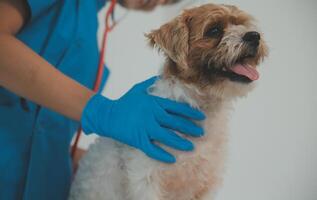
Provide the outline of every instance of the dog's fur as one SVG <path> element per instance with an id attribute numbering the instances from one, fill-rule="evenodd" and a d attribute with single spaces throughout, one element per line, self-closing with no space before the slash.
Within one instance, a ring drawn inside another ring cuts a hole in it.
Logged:
<path id="1" fill-rule="evenodd" d="M 226 74 L 235 63 L 239 62 L 256 67 L 267 54 L 267 49 L 263 39 L 260 39 L 257 48 L 252 47 L 242 39 L 247 32 L 256 31 L 253 19 L 247 14 L 236 7 L 224 5 L 208 4 L 187 10 L 173 20 L 147 35 L 152 46 L 156 46 L 165 54 L 167 59 L 161 77 L 149 90 L 151 94 L 187 103 L 204 111 L 207 117 L 202 124 L 206 135 L 200 138 L 183 137 L 190 138 L 195 144 L 196 149 L 192 152 L 181 152 L 162 145 L 165 149 L 177 156 L 177 164 L 163 164 L 146 157 L 142 152 L 106 138 L 100 138 L 96 143 L 92 145 L 87 154 L 82 160 L 71 190 L 70 199 L 83 200 L 209 200 L 214 199 L 214 195 L 222 180 L 222 172 L 224 168 L 227 134 L 227 117 L 231 107 L 231 103 L 235 98 L 244 96 L 253 88 L 254 84 L 251 80 L 246 81 L 241 77 L 236 77 Z"/>

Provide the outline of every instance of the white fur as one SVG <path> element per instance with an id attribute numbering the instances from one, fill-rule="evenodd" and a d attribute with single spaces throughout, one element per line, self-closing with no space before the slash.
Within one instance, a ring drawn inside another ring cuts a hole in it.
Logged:
<path id="1" fill-rule="evenodd" d="M 91 146 L 88 152 L 80 162 L 79 169 L 72 185 L 69 199 L 72 200 L 176 200 L 194 200 L 195 192 L 201 185 L 207 183 L 212 180 L 213 185 L 208 188 L 208 193 L 198 199 L 205 200 L 212 200 L 215 192 L 221 181 L 222 170 L 224 169 L 225 147 L 227 130 L 226 129 L 227 117 L 231 102 L 218 96 L 225 95 L 211 89 L 209 96 L 208 108 L 206 111 L 207 118 L 202 124 L 205 130 L 205 136 L 201 138 L 190 138 L 196 145 L 195 151 L 186 153 L 163 147 L 177 156 L 177 164 L 171 165 L 163 164 L 149 158 L 139 151 L 106 138 L 99 138 L 96 143 Z M 203 108 L 207 102 L 198 101 L 196 97 L 202 95 L 194 86 L 181 84 L 178 80 L 159 80 L 151 87 L 150 92 L 155 95 L 172 99 L 182 102 L 187 102 L 192 106 L 198 108 Z M 166 192 L 161 186 L 165 173 L 183 171 L 187 172 L 180 178 L 185 179 L 195 180 L 196 183 L 189 182 L 182 193 L 176 192 Z M 238 83 L 228 83 L 232 87 L 238 87 Z M 203 166 L 197 172 L 195 166 L 198 164 Z"/>

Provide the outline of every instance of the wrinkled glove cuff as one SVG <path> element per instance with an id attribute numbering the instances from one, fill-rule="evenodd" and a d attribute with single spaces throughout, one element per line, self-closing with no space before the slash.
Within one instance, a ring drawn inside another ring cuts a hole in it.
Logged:
<path id="1" fill-rule="evenodd" d="M 113 101 L 105 97 L 100 94 L 96 94 L 90 98 L 85 107 L 83 111 L 83 113 L 81 119 L 82 130 L 83 130 L 85 134 L 89 134 L 94 133 L 101 134 L 99 133 L 103 132 L 100 128 L 100 123 L 108 123 L 109 121 L 111 110 L 113 103 Z M 102 122 L 98 121 L 100 120 L 104 121 Z M 99 116 L 102 115 L 103 117 Z"/>

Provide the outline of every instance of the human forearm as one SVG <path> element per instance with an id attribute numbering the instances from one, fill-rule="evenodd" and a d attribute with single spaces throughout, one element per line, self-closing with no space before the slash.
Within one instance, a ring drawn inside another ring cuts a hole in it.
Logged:
<path id="1" fill-rule="evenodd" d="M 87 102 L 93 94 L 93 92 L 61 73 L 46 61 L 13 36 L 13 35 L 2 33 L 0 35 L 0 85 L 17 94 L 33 101 L 43 106 L 47 107 L 68 117 L 76 120 L 80 119 L 82 111 Z"/>

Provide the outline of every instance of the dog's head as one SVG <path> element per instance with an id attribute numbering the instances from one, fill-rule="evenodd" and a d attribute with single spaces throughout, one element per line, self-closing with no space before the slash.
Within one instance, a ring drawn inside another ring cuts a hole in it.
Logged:
<path id="1" fill-rule="evenodd" d="M 232 97 L 245 95 L 252 87 L 252 82 L 260 78 L 256 68 L 267 54 L 267 48 L 262 35 L 257 29 L 251 16 L 234 6 L 209 4 L 201 6 L 187 10 L 170 22 L 151 32 L 147 36 L 150 40 L 150 44 L 157 47 L 164 52 L 167 58 L 167 63 L 165 67 L 163 76 L 172 76 L 186 83 L 193 84 L 204 91 L 207 89 L 220 98 Z"/>

